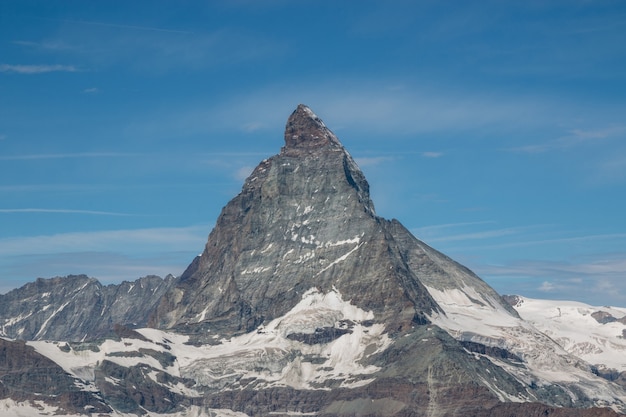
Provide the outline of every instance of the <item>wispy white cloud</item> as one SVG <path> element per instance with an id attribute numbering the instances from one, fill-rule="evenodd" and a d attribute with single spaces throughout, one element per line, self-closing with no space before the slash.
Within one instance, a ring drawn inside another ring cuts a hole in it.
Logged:
<path id="1" fill-rule="evenodd" d="M 84 274 L 96 278 L 104 284 L 118 283 L 124 280 L 134 280 L 145 275 L 157 275 L 163 277 L 169 274 L 179 275 L 191 261 L 197 252 L 192 251 L 168 252 L 161 253 L 157 252 L 144 256 L 134 256 L 113 252 L 91 252 L 87 251 L 50 254 L 39 254 L 23 256 L 4 257 L 0 263 L 6 272 L 6 277 L 0 280 L 0 293 L 4 293 L 12 289 L 17 288 L 40 277 L 44 278 L 74 274 Z"/>
<path id="2" fill-rule="evenodd" d="M 534 131 L 547 128 L 561 130 L 555 126 L 555 119 L 562 123 L 573 124 L 579 110 L 572 103 L 560 103 L 558 98 L 534 97 L 530 95 L 510 97 L 505 94 L 480 92 L 460 89 L 444 88 L 437 90 L 425 85 L 405 83 L 401 89 L 391 82 L 367 79 L 359 79 L 352 82 L 339 81 L 313 82 L 287 82 L 270 85 L 258 90 L 236 95 L 211 107 L 201 104 L 176 112 L 148 118 L 143 125 L 156 135 L 169 135 L 171 131 L 180 134 L 196 134 L 220 131 L 265 132 L 273 130 L 279 135 L 284 122 L 284 115 L 290 113 L 298 103 L 308 104 L 340 137 L 342 131 L 349 131 L 353 134 L 383 135 L 399 140 L 409 135 L 422 135 L 437 132 L 464 134 L 478 130 L 491 132 Z M 427 151 L 420 154 L 424 157 L 442 157 L 443 151 Z M 582 132 L 572 134 L 585 137 Z M 142 127 L 138 122 L 133 129 Z"/>
<path id="3" fill-rule="evenodd" d="M 45 40 L 37 42 L 33 41 L 20 40 L 12 41 L 12 44 L 32 48 L 43 50 L 51 52 L 57 52 L 70 51 L 74 49 L 71 45 L 62 41 L 58 40 Z"/>
<path id="4" fill-rule="evenodd" d="M 519 276 L 548 277 L 566 279 L 570 282 L 575 282 L 582 283 L 580 276 L 613 276 L 617 277 L 626 275 L 626 257 L 614 255 L 605 255 L 601 257 L 595 257 L 586 261 L 582 260 L 576 262 L 564 261 L 527 260 L 523 261 L 519 260 L 510 262 L 503 265 L 486 265 L 480 268 L 485 273 L 496 275 Z M 572 280 L 575 278 L 580 278 L 577 280 Z"/>
<path id="5" fill-rule="evenodd" d="M 0 156 L 0 160 L 29 160 L 52 159 L 93 158 L 121 157 L 134 156 L 140 155 L 138 154 L 113 152 L 83 152 L 81 153 L 61 153 L 39 154 L 6 155 Z"/>
<path id="6" fill-rule="evenodd" d="M 484 221 L 465 222 L 449 223 L 426 226 L 413 229 L 411 231 L 419 235 L 424 234 L 440 233 L 443 231 L 453 228 L 457 228 L 461 227 L 482 225 L 487 224 L 492 224 L 496 221 L 488 220 Z"/>
<path id="7" fill-rule="evenodd" d="M 496 239 L 508 236 L 518 236 L 527 231 L 539 227 L 539 225 L 502 228 L 486 230 L 482 227 L 475 227 L 496 223 L 495 221 L 485 220 L 486 221 L 463 222 L 434 225 L 417 228 L 411 230 L 415 235 L 429 243 L 440 242 L 457 242 L 481 240 Z"/>
<path id="8" fill-rule="evenodd" d="M 559 245 L 566 244 L 578 243 L 582 242 L 623 240 L 626 239 L 626 233 L 610 233 L 606 234 L 601 234 L 583 235 L 564 237 L 559 237 L 539 239 L 519 239 L 515 241 L 498 243 L 497 245 L 489 245 L 477 247 L 477 249 L 485 250 L 486 249 L 495 249 L 519 247 L 537 246 L 559 244 Z"/>
<path id="9" fill-rule="evenodd" d="M 394 160 L 394 157 L 384 156 L 380 156 L 376 157 L 356 157 L 355 160 L 359 167 L 377 166 L 383 163 L 389 162 Z"/>
<path id="10" fill-rule="evenodd" d="M 79 25 L 96 26 L 106 27 L 110 28 L 119 29 L 127 29 L 137 31 L 158 32 L 180 34 L 188 34 L 193 33 L 187 30 L 183 30 L 149 26 L 133 25 L 120 24 L 108 22 L 100 21 L 72 20 L 68 19 L 63 19 L 62 22 L 75 24 Z"/>
<path id="11" fill-rule="evenodd" d="M 13 237 L 0 239 L 0 265 L 5 274 L 0 281 L 0 293 L 22 285 L 38 277 L 47 277 L 83 273 L 97 278 L 106 283 L 119 282 L 123 280 L 133 280 L 139 277 L 152 274 L 163 276 L 167 274 L 180 274 L 197 254 L 203 250 L 211 225 L 195 225 L 184 227 L 172 227 L 95 231 L 91 232 L 71 232 L 48 235 Z"/>
<path id="12" fill-rule="evenodd" d="M 428 158 L 438 158 L 443 156 L 445 154 L 442 152 L 437 152 L 429 151 L 427 152 L 422 152 L 421 156 Z"/>
<path id="13" fill-rule="evenodd" d="M 516 291 L 520 295 L 531 297 L 554 297 L 560 299 L 578 300 L 597 305 L 623 305 L 626 301 L 626 253 L 616 254 L 598 254 L 573 261 L 563 260 L 516 260 L 498 265 L 475 265 L 474 269 L 485 279 L 492 282 L 506 280 L 509 291 Z"/>
<path id="14" fill-rule="evenodd" d="M 254 167 L 250 166 L 244 166 L 236 170 L 234 177 L 238 180 L 243 181 L 251 174 L 254 169 Z"/>
<path id="15" fill-rule="evenodd" d="M 538 289 L 539 291 L 546 292 L 554 291 L 556 287 L 555 286 L 554 284 L 548 281 L 544 281 Z"/>
<path id="16" fill-rule="evenodd" d="M 8 214 L 13 213 L 39 213 L 62 214 L 82 214 L 93 215 L 116 216 L 131 216 L 130 214 L 105 211 L 86 210 L 70 209 L 58 209 L 36 208 L 20 208 L 16 209 L 0 209 L 0 213 L 4 213 Z"/>
<path id="17" fill-rule="evenodd" d="M 121 65 L 125 68 L 146 73 L 161 74 L 174 70 L 196 71 L 261 61 L 283 55 L 288 48 L 285 42 L 276 40 L 260 33 L 250 33 L 243 29 L 226 28 L 209 31 L 192 31 L 137 25 L 129 25 L 110 22 L 86 21 L 75 21 L 67 20 L 54 38 L 41 41 L 17 41 L 20 45 L 36 48 L 41 52 L 52 53 L 62 53 L 78 62 L 85 62 L 89 68 L 105 68 Z"/>
<path id="18" fill-rule="evenodd" d="M 0 185 L 0 192 L 17 192 L 15 193 L 28 192 L 36 193 L 43 192 L 56 192 L 79 191 L 93 191 L 94 189 L 103 190 L 107 190 L 119 188 L 124 188 L 120 185 L 106 185 L 98 184 L 100 185 L 86 184 L 55 184 L 24 184 Z"/>
<path id="19" fill-rule="evenodd" d="M 199 249 L 203 247 L 210 228 L 206 225 L 197 225 L 193 226 L 114 230 L 87 232 L 72 232 L 49 235 L 4 238 L 0 240 L 0 255 L 7 256 L 94 251 L 109 252 L 126 251 L 127 253 L 148 252 L 158 251 L 162 252 Z"/>
<path id="20" fill-rule="evenodd" d="M 96 87 L 92 87 L 88 88 L 84 88 L 82 92 L 86 94 L 95 94 L 100 92 L 100 90 Z"/>
<path id="21" fill-rule="evenodd" d="M 626 179 L 626 154 L 621 154 L 617 153 L 609 156 L 595 164 L 595 171 L 591 176 L 589 182 L 593 184 L 608 184 L 623 183 Z"/>
<path id="22" fill-rule="evenodd" d="M 428 238 L 428 242 L 446 242 L 459 241 L 476 240 L 497 238 L 507 236 L 518 234 L 523 228 L 505 228 L 501 229 L 490 230 L 452 235 Z"/>
<path id="23" fill-rule="evenodd" d="M 626 126 L 622 125 L 612 125 L 601 128 L 593 129 L 573 129 L 569 131 L 567 135 L 538 144 L 528 145 L 509 149 L 512 151 L 528 153 L 539 153 L 567 149 L 576 146 L 595 142 L 598 143 L 606 139 L 623 138 L 626 134 Z"/>
<path id="24" fill-rule="evenodd" d="M 44 64 L 40 65 L 20 65 L 0 64 L 0 72 L 8 73 L 29 74 L 37 74 L 53 72 L 75 72 L 79 71 L 75 66 L 71 65 L 58 65 L 60 64 L 48 65 Z"/>

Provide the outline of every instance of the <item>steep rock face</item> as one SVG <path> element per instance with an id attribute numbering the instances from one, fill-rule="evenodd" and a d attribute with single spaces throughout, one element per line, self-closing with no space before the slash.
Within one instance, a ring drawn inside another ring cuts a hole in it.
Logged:
<path id="1" fill-rule="evenodd" d="M 414 322 L 426 322 L 424 314 L 438 308 L 428 293 L 408 267 L 390 231 L 389 222 L 376 216 L 365 177 L 335 136 L 307 107 L 302 105 L 290 116 L 285 133 L 285 144 L 280 154 L 263 161 L 246 180 L 241 193 L 224 208 L 201 256 L 194 261 L 161 303 L 151 323 L 155 326 L 199 333 L 208 331 L 225 336 L 251 331 L 258 326 L 284 314 L 300 301 L 302 294 L 313 287 L 327 293 L 334 288 L 361 308 L 373 311 L 376 317 L 393 331 L 407 330 Z"/>
<path id="2" fill-rule="evenodd" d="M 102 286 L 96 279 L 81 275 L 39 280 L 0 296 L 0 336 L 25 340 L 60 340 L 71 341 L 88 340 L 113 334 L 114 325 L 145 326 L 149 313 L 173 281 L 173 276 L 163 279 L 153 276 L 144 277 L 132 282 L 124 282 L 118 285 Z"/>

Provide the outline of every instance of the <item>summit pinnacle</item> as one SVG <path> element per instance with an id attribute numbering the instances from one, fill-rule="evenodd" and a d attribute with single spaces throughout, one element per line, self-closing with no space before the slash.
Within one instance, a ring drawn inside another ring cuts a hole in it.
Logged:
<path id="1" fill-rule="evenodd" d="M 288 119 L 285 130 L 285 147 L 288 149 L 314 149 L 329 145 L 340 147 L 341 146 L 336 136 L 329 130 L 318 116 L 306 105 L 300 104 Z"/>

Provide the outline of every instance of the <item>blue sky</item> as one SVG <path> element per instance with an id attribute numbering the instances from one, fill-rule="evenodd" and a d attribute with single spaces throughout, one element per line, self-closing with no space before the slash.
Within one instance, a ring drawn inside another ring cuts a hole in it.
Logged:
<path id="1" fill-rule="evenodd" d="M 258 162 L 280 151 L 286 119 L 299 102 L 309 105 L 338 136 L 367 176 L 378 215 L 398 219 L 421 239 L 473 269 L 499 292 L 539 298 L 574 299 L 594 304 L 626 306 L 626 5 L 623 1 L 347 1 L 343 2 L 305 1 L 110 1 L 104 2 L 7 0 L 0 2 L 0 293 L 40 277 L 85 273 L 109 284 L 150 274 L 180 274 L 202 247 L 222 207 L 240 191 L 243 180 Z"/>

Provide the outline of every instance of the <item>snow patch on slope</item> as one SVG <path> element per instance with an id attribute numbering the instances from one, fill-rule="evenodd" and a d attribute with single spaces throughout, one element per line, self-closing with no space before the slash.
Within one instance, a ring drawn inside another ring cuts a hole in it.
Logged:
<path id="1" fill-rule="evenodd" d="M 386 349 L 392 341 L 383 332 L 384 326 L 378 323 L 367 326 L 364 322 L 374 319 L 372 312 L 367 312 L 343 300 L 339 292 L 334 291 L 324 294 L 312 288 L 304 294 L 301 301 L 288 313 L 271 321 L 267 326 L 261 326 L 256 331 L 224 341 L 219 346 L 211 346 L 200 358 L 181 361 L 181 375 L 195 379 L 199 384 L 217 388 L 225 386 L 242 388 L 251 381 L 261 386 L 288 386 L 299 389 L 331 389 L 325 386 L 328 381 L 338 382 L 343 387 L 354 387 L 371 382 L 365 376 L 376 372 L 379 368 L 360 364 L 361 359 Z M 340 329 L 350 321 L 350 329 L 339 337 L 327 343 L 308 344 L 287 338 L 294 334 L 313 334 L 319 329 L 330 327 Z"/>
<path id="2" fill-rule="evenodd" d="M 626 340 L 623 333 L 626 329 L 626 325 L 618 321 L 602 324 L 592 317 L 593 312 L 606 312 L 616 319 L 620 319 L 626 316 L 626 308 L 604 307 L 595 307 L 579 302 L 565 301 L 543 300 L 520 297 L 518 303 L 514 307 L 522 317 L 558 343 L 563 349 L 593 365 L 600 367 L 615 369 L 621 372 L 626 371 Z"/>
<path id="3" fill-rule="evenodd" d="M 593 374 L 588 363 L 575 356 L 570 354 L 547 335 L 536 328 L 529 322 L 514 316 L 497 300 L 484 296 L 469 286 L 441 290 L 427 286 L 428 291 L 443 310 L 432 314 L 430 318 L 433 323 L 443 328 L 457 340 L 478 343 L 486 346 L 500 348 L 512 353 L 523 360 L 523 366 L 492 357 L 486 357 L 501 367 L 527 385 L 532 386 L 547 386 L 555 384 L 567 390 L 573 401 L 580 399 L 575 389 L 571 390 L 567 386 L 577 387 L 586 397 L 594 399 L 595 405 L 625 408 L 626 398 L 622 390 L 605 380 Z"/>
<path id="4" fill-rule="evenodd" d="M 68 373 L 80 379 L 84 383 L 83 390 L 97 391 L 95 384 L 95 370 L 104 359 L 125 367 L 147 365 L 153 370 L 146 375 L 158 383 L 157 372 L 164 372 L 175 377 L 193 379 L 197 383 L 192 389 L 179 382 L 175 385 L 162 383 L 168 390 L 192 397 L 200 397 L 205 390 L 222 388 L 237 389 L 251 384 L 257 387 L 285 386 L 301 389 L 328 390 L 339 387 L 352 388 L 365 385 L 372 381 L 370 375 L 378 371 L 378 367 L 361 363 L 365 359 L 386 349 L 393 342 L 384 332 L 384 325 L 374 323 L 374 314 L 349 303 L 336 289 L 324 294 L 316 289 L 309 289 L 289 312 L 252 332 L 226 340 L 217 345 L 188 345 L 189 336 L 148 328 L 135 330 L 148 340 L 125 338 L 118 340 L 106 340 L 92 347 L 49 341 L 26 342 L 40 353 L 56 362 Z M 306 344 L 294 335 L 318 335 L 320 329 L 331 330 L 331 337 Z M 175 356 L 171 364 L 160 362 L 151 351 Z M 212 411 L 208 415 L 243 417 L 228 410 Z"/>

